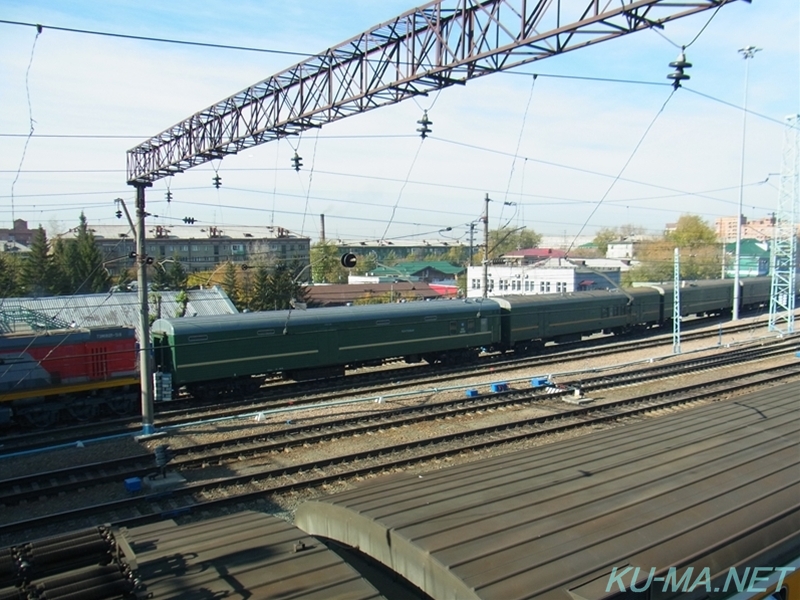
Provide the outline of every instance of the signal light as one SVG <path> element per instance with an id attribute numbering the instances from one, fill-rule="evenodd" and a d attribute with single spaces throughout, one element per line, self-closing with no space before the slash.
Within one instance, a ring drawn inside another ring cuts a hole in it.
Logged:
<path id="1" fill-rule="evenodd" d="M 341 256 L 341 265 L 347 268 L 352 268 L 356 266 L 357 262 L 357 258 L 355 254 L 351 253 L 347 253 Z"/>
<path id="2" fill-rule="evenodd" d="M 143 262 L 148 265 L 152 265 L 154 261 L 153 257 L 146 257 L 145 261 Z"/>
<path id="3" fill-rule="evenodd" d="M 242 270 L 245 271 L 249 269 L 251 267 L 247 264 L 242 264 L 241 267 Z"/>
<path id="4" fill-rule="evenodd" d="M 134 259 L 137 257 L 137 253 L 135 251 L 131 251 L 129 254 L 129 258 Z"/>

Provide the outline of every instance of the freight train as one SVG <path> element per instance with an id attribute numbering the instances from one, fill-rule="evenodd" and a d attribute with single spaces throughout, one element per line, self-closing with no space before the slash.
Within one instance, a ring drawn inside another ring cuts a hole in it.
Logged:
<path id="1" fill-rule="evenodd" d="M 610 291 L 337 307 L 156 320 L 152 327 L 155 369 L 158 375 L 168 374 L 173 395 L 184 390 L 200 400 L 256 391 L 270 375 L 296 380 L 340 377 L 350 368 L 379 365 L 388 360 L 450 364 L 472 361 L 482 352 L 532 352 L 549 342 L 571 342 L 596 333 L 624 334 L 663 326 L 672 322 L 674 294 L 673 284 Z M 118 327 L 0 338 L 0 420 L 45 427 L 60 418 L 89 419 L 102 412 L 122 414 L 136 408 L 136 350 L 133 330 Z M 688 282 L 680 288 L 680 315 L 725 315 L 732 310 L 733 284 L 731 280 Z M 742 312 L 767 305 L 770 293 L 769 278 L 742 279 L 740 298 Z"/>

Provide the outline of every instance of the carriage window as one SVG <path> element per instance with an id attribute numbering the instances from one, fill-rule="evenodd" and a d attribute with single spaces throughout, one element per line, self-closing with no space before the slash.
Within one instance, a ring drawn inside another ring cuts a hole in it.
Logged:
<path id="1" fill-rule="evenodd" d="M 437 320 L 437 316 L 433 315 L 432 316 L 428 316 L 424 317 L 424 321 L 427 322 L 432 322 Z"/>
<path id="2" fill-rule="evenodd" d="M 376 326 L 385 326 L 390 324 L 390 321 L 387 319 L 383 319 L 385 320 L 379 320 L 375 322 Z"/>

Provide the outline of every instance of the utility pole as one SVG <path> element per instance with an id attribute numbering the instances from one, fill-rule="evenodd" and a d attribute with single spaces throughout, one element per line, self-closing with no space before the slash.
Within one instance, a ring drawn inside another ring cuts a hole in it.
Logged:
<path id="1" fill-rule="evenodd" d="M 468 266 L 473 266 L 473 239 L 475 226 L 475 222 L 469 222 L 469 261 Z"/>
<path id="2" fill-rule="evenodd" d="M 146 266 L 154 261 L 146 255 L 145 240 L 145 218 L 147 214 L 144 209 L 145 204 L 144 189 L 151 184 L 136 184 L 136 211 L 137 223 L 133 222 L 123 199 L 119 198 L 115 200 L 118 206 L 117 217 L 120 219 L 123 211 L 131 228 L 136 235 L 135 257 L 137 264 L 137 275 L 138 297 L 140 307 L 139 314 L 139 357 L 142 421 L 142 434 L 147 435 L 154 434 L 153 385 L 153 378 L 150 358 L 151 348 L 149 330 L 149 309 L 147 293 Z"/>
<path id="3" fill-rule="evenodd" d="M 482 296 L 485 300 L 488 296 L 488 274 L 489 252 L 489 225 L 488 210 L 490 199 L 488 193 L 485 196 L 485 209 L 483 218 L 484 228 L 484 243 L 483 262 L 482 291 Z"/>
<path id="4" fill-rule="evenodd" d="M 146 254 L 145 237 L 146 237 L 145 220 L 147 214 L 145 210 L 145 187 L 150 187 L 149 183 L 135 183 L 136 195 L 136 215 L 137 221 L 135 229 L 136 237 L 136 257 L 138 268 L 137 274 L 140 326 L 139 355 L 142 419 L 142 434 L 147 435 L 154 434 L 154 415 L 153 382 L 151 355 L 151 346 L 149 326 L 149 311 L 146 267 L 148 258 Z"/>

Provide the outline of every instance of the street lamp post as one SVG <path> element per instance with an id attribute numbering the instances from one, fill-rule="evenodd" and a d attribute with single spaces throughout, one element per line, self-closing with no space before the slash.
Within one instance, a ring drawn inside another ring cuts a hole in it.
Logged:
<path id="1" fill-rule="evenodd" d="M 746 129 L 747 115 L 747 99 L 749 72 L 749 59 L 752 59 L 755 55 L 761 49 L 754 46 L 747 46 L 738 50 L 745 61 L 744 109 L 743 113 L 742 142 L 740 174 L 740 182 L 736 234 L 735 254 L 734 263 L 734 283 L 732 317 L 734 321 L 739 319 L 740 289 L 741 228 L 743 205 L 744 173 Z"/>

